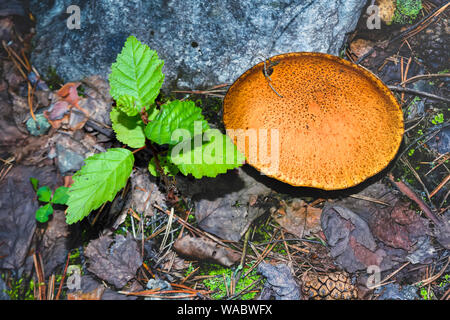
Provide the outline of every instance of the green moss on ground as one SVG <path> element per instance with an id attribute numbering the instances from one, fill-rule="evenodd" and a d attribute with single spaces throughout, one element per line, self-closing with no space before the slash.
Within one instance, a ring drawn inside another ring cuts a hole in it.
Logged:
<path id="1" fill-rule="evenodd" d="M 416 19 L 422 8 L 422 0 L 396 0 L 396 10 L 393 18 L 393 22 L 399 24 L 409 24 L 413 23 Z"/>

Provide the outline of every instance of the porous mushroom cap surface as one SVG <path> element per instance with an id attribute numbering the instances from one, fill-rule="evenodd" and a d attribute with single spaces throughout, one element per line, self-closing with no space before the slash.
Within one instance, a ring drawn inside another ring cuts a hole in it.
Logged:
<path id="1" fill-rule="evenodd" d="M 270 76 L 272 88 L 264 74 L 264 62 L 259 63 L 247 71 L 232 84 L 224 98 L 224 125 L 240 150 L 245 154 L 248 163 L 267 175 L 294 186 L 303 186 L 331 190 L 342 189 L 354 186 L 384 169 L 395 156 L 400 146 L 404 130 L 402 110 L 394 96 L 382 81 L 366 69 L 343 59 L 328 54 L 300 52 L 284 54 L 271 58 L 272 63 L 279 63 L 273 66 Z M 247 139 L 247 145 L 239 144 L 236 138 L 242 135 L 252 136 L 249 132 L 264 133 L 264 128 L 268 134 L 266 143 L 262 143 L 264 135 L 260 135 L 255 150 L 250 146 L 254 140 Z M 276 149 L 271 142 L 273 129 L 278 130 L 279 143 L 278 162 L 274 165 L 274 156 L 271 151 Z"/>

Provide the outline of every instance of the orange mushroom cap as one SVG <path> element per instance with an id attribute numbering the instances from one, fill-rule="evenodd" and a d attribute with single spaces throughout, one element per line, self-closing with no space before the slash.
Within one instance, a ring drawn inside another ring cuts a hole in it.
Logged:
<path id="1" fill-rule="evenodd" d="M 380 79 L 366 69 L 343 59 L 328 54 L 303 52 L 282 54 L 269 59 L 273 66 L 270 78 L 265 77 L 268 63 L 261 62 L 247 71 L 235 81 L 229 89 L 224 100 L 224 114 L 223 118 L 226 129 L 267 129 L 270 138 L 271 129 L 278 129 L 279 143 L 279 155 L 277 169 L 273 170 L 270 153 L 274 148 L 269 142 L 267 156 L 260 155 L 261 138 L 257 143 L 258 156 L 251 158 L 248 137 L 246 146 L 237 144 L 240 151 L 245 154 L 248 163 L 267 175 L 295 186 L 303 186 L 331 190 L 342 189 L 354 186 L 384 169 L 395 156 L 400 146 L 404 130 L 402 110 L 392 93 Z"/>

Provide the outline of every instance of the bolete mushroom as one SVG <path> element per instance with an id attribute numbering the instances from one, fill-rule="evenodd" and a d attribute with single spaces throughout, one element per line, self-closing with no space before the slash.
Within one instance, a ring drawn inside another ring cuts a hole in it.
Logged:
<path id="1" fill-rule="evenodd" d="M 232 84 L 224 98 L 224 123 L 228 133 L 233 132 L 232 136 L 239 150 L 245 154 L 248 163 L 263 173 L 294 186 L 301 186 L 332 190 L 342 189 L 354 186 L 379 172 L 386 167 L 395 156 L 401 143 L 404 130 L 402 110 L 394 96 L 382 81 L 369 71 L 362 67 L 340 58 L 328 54 L 300 52 L 283 54 L 270 58 L 270 62 L 262 62 L 249 69 Z M 278 130 L 278 149 L 269 143 L 267 155 L 261 154 L 262 143 L 270 140 L 259 139 L 253 149 L 247 138 L 247 145 L 237 143 L 237 137 L 250 129 L 271 131 Z M 272 168 L 273 151 L 278 153 L 276 171 Z M 256 149 L 259 156 L 252 156 Z"/>

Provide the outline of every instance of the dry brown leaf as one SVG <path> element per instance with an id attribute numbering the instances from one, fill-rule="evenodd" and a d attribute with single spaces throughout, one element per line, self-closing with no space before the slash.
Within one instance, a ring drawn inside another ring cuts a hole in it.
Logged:
<path id="1" fill-rule="evenodd" d="M 369 222 L 369 226 L 374 236 L 386 244 L 395 248 L 399 248 L 410 251 L 419 237 L 430 233 L 427 227 L 417 213 L 413 210 L 409 208 L 409 203 L 400 201 L 398 201 L 393 208 L 386 208 L 377 210 L 374 214 L 372 214 Z"/>
<path id="2" fill-rule="evenodd" d="M 320 217 L 323 209 L 312 207 L 302 200 L 295 199 L 290 205 L 283 204 L 283 207 L 274 212 L 273 215 L 275 221 L 287 231 L 292 234 L 300 238 L 321 231 L 320 221 Z"/>
<path id="3" fill-rule="evenodd" d="M 117 288 L 122 288 L 132 279 L 136 276 L 136 272 L 142 264 L 142 258 L 137 243 L 130 234 L 126 237 L 117 234 L 114 239 L 108 236 L 102 236 L 95 240 L 91 240 L 85 251 L 85 255 L 88 259 L 88 270 L 100 278 L 113 285 Z"/>
<path id="4" fill-rule="evenodd" d="M 63 99 L 63 100 L 76 107 L 78 107 L 79 96 L 78 95 L 77 89 L 80 84 L 81 83 L 68 82 L 70 83 L 67 83 L 62 87 L 58 90 L 57 95 Z"/>
<path id="5" fill-rule="evenodd" d="M 230 267 L 234 264 L 240 260 L 241 254 L 228 248 L 219 246 L 216 242 L 200 237 L 185 236 L 175 241 L 174 246 L 174 250 L 181 255 L 200 260 L 208 260 L 225 266 Z"/>

